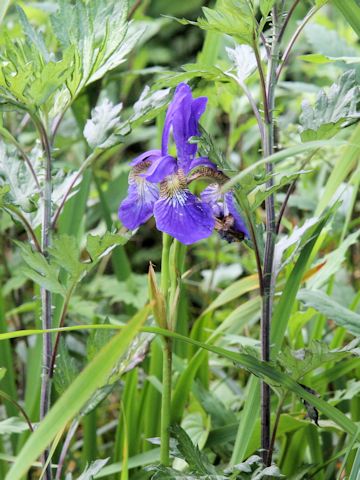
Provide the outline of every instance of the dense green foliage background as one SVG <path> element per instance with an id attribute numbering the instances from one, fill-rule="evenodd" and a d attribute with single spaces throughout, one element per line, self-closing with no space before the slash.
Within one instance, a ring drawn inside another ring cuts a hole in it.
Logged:
<path id="1" fill-rule="evenodd" d="M 241 24 L 243 0 L 232 5 L 231 21 L 195 21 L 205 17 L 201 7 L 217 8 L 215 2 L 151 0 L 127 2 L 97 2 L 31 1 L 0 3 L 0 245 L 0 479 L 39 478 L 43 469 L 37 458 L 48 445 L 55 478 L 133 478 L 263 478 L 260 456 L 260 430 L 258 377 L 272 385 L 271 420 L 277 427 L 272 469 L 266 474 L 294 479 L 359 479 L 360 369 L 357 342 L 360 331 L 359 185 L 360 181 L 358 107 L 360 8 L 357 1 L 298 1 L 282 40 L 282 54 L 309 10 L 313 13 L 291 51 L 277 85 L 275 110 L 277 145 L 273 190 L 266 190 L 263 164 L 249 168 L 263 158 L 257 121 L 237 78 L 236 64 L 227 49 L 245 41 L 248 27 Z M 207 134 L 202 146 L 214 160 L 225 158 L 228 177 L 235 177 L 241 206 L 253 220 L 262 252 L 265 219 L 264 200 L 274 192 L 276 212 L 287 202 L 275 251 L 276 289 L 271 341 L 274 351 L 269 365 L 259 361 L 259 326 L 261 303 L 253 241 L 227 243 L 214 233 L 210 238 L 182 250 L 171 273 L 178 283 L 177 321 L 172 374 L 172 468 L 159 467 L 159 450 L 162 367 L 161 333 L 149 310 L 148 268 L 151 261 L 160 284 L 162 241 L 153 219 L 132 234 L 121 227 L 116 211 L 128 188 L 129 161 L 146 150 L 159 147 L 165 111 L 176 84 L 189 81 L 195 96 L 206 95 L 210 101 L 201 123 Z M 55 363 L 50 413 L 31 434 L 23 413 L 35 427 L 39 421 L 42 358 L 41 287 L 53 293 L 53 327 L 63 324 L 71 330 L 61 334 Z M 28 168 L 31 163 L 42 188 L 45 184 L 46 151 L 39 123 L 45 125 L 52 153 L 52 215 L 58 216 L 49 253 L 45 258 L 35 247 L 41 240 L 42 196 Z M 245 81 L 262 114 L 262 101 L 259 77 L 255 71 Z M 256 16 L 268 37 L 271 20 L 262 14 L 265 2 L 253 1 Z M 286 13 L 294 2 L 278 1 Z M 72 2 L 86 7 L 70 10 Z"/>

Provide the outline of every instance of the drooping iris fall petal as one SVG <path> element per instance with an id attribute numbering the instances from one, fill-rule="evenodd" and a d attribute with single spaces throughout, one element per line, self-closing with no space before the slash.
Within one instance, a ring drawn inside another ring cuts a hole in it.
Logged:
<path id="1" fill-rule="evenodd" d="M 153 214 L 154 205 L 159 197 L 159 188 L 157 184 L 151 183 L 141 176 L 145 170 L 146 171 L 150 164 L 150 162 L 142 162 L 134 167 L 129 176 L 129 181 L 128 196 L 121 202 L 118 212 L 119 218 L 125 227 L 131 230 L 138 228 L 142 224 L 146 222 Z"/>
<path id="2" fill-rule="evenodd" d="M 202 202 L 188 190 L 183 190 L 181 197 L 168 198 L 166 197 L 160 198 L 155 204 L 154 209 L 154 213 L 157 229 L 170 235 L 182 243 L 188 245 L 209 237 L 214 229 L 215 222 L 211 212 L 211 208 L 206 204 Z"/>

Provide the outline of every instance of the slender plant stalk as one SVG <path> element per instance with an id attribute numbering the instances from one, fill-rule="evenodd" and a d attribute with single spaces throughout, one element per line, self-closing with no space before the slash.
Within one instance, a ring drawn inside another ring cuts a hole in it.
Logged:
<path id="1" fill-rule="evenodd" d="M 72 439 L 74 436 L 79 425 L 79 418 L 75 418 L 72 422 L 68 431 L 60 453 L 57 469 L 56 473 L 55 480 L 60 480 L 61 478 L 62 472 L 66 458 Z"/>
<path id="2" fill-rule="evenodd" d="M 20 404 L 4 391 L 0 390 L 0 396 L 9 402 L 19 410 L 23 416 L 27 423 L 30 431 L 32 432 L 33 431 L 33 427 L 30 419 L 23 407 Z"/>
<path id="3" fill-rule="evenodd" d="M 172 344 L 170 338 L 162 338 L 163 350 L 163 373 L 162 384 L 163 386 L 161 408 L 161 439 L 160 460 L 163 466 L 168 466 L 170 463 L 169 449 L 170 439 L 170 434 L 169 430 L 171 418 L 171 401 L 172 357 Z"/>
<path id="4" fill-rule="evenodd" d="M 55 229 L 59 217 L 61 212 L 62 211 L 69 196 L 76 183 L 77 183 L 84 171 L 98 159 L 100 154 L 92 152 L 86 159 L 82 164 L 77 173 L 74 177 L 67 190 L 66 191 L 60 204 L 54 215 L 51 225 L 52 229 Z"/>
<path id="5" fill-rule="evenodd" d="M 275 208 L 274 204 L 275 202 L 274 195 L 272 194 L 267 197 L 265 202 L 266 216 L 266 237 L 264 257 L 263 278 L 263 290 L 261 324 L 261 359 L 267 363 L 270 359 L 270 330 L 272 314 L 273 298 L 273 264 L 276 234 Z M 265 118 L 264 156 L 267 157 L 274 153 L 275 133 L 275 124 L 273 115 L 275 99 L 276 75 L 279 55 L 278 32 L 279 28 L 277 10 L 275 5 L 272 12 L 273 28 L 273 34 L 270 60 L 268 64 L 268 68 L 266 82 L 266 96 L 264 95 L 266 105 L 264 109 Z M 269 456 L 270 442 L 270 387 L 263 381 L 261 387 L 261 445 L 263 462 L 267 465 Z M 265 188 L 270 189 L 273 185 L 273 180 L 271 176 L 273 169 L 272 162 L 266 162 L 266 172 L 269 177 Z"/>
<path id="6" fill-rule="evenodd" d="M 280 76 L 283 68 L 287 62 L 288 59 L 292 49 L 302 31 L 308 22 L 318 10 L 319 10 L 320 6 L 316 7 L 314 7 L 311 9 L 303 20 L 299 25 L 293 35 L 283 55 L 280 63 L 278 67 L 277 68 L 276 77 L 278 80 Z"/>
<path id="7" fill-rule="evenodd" d="M 51 240 L 51 208 L 52 186 L 52 163 L 51 148 L 48 136 L 44 126 L 36 117 L 34 120 L 39 133 L 45 157 L 45 175 L 42 200 L 43 206 L 41 245 L 42 252 L 46 259 L 48 255 L 48 250 Z M 52 355 L 52 337 L 51 333 L 45 333 L 43 339 L 42 364 L 41 394 L 40 399 L 40 421 L 43 420 L 50 408 L 51 384 L 50 371 Z M 52 296 L 50 291 L 41 286 L 42 328 L 47 330 L 52 328 Z M 49 463 L 46 468 L 45 477 L 46 480 L 51 480 L 52 476 L 51 467 Z M 43 456 L 43 464 L 46 465 L 49 452 L 46 450 Z"/>
<path id="8" fill-rule="evenodd" d="M 19 209 L 12 205 L 7 205 L 4 209 L 12 214 L 15 214 L 19 219 L 22 223 L 28 235 L 29 239 L 31 239 L 37 251 L 41 253 L 42 251 L 40 244 L 37 238 L 35 233 L 30 224 L 27 220 L 26 218 Z"/>
<path id="9" fill-rule="evenodd" d="M 67 312 L 69 303 L 73 292 L 76 286 L 76 283 L 74 283 L 69 290 L 66 295 L 66 297 L 63 305 L 59 323 L 58 327 L 61 328 L 64 326 Z M 49 374 L 50 378 L 53 378 L 56 359 L 58 349 L 60 341 L 60 339 L 61 331 L 57 332 L 52 353 L 52 355 L 50 365 L 50 370 Z"/>
<path id="10" fill-rule="evenodd" d="M 296 8 L 300 2 L 300 0 L 295 0 L 291 7 L 289 9 L 285 19 L 282 26 L 281 27 L 278 38 L 278 42 L 281 42 L 282 39 L 289 22 Z"/>
<path id="11" fill-rule="evenodd" d="M 283 406 L 285 401 L 286 395 L 285 393 L 282 397 L 280 397 L 275 416 L 275 421 L 274 423 L 272 432 L 270 445 L 268 453 L 267 464 L 271 465 L 274 448 L 275 445 L 276 435 L 280 419 Z"/>
<path id="12" fill-rule="evenodd" d="M 161 435 L 160 458 L 161 463 L 165 466 L 169 466 L 170 460 L 169 452 L 170 434 L 169 430 L 170 424 L 171 406 L 172 352 L 172 343 L 170 338 L 162 337 L 163 357 L 163 369 L 162 380 L 163 386 L 161 406 Z M 164 233 L 163 236 L 163 244 L 161 266 L 161 291 L 164 297 L 167 308 L 167 328 L 169 329 L 170 324 L 169 313 L 169 302 L 167 301 L 169 297 L 170 277 L 170 261 L 170 250 L 172 239 L 170 236 Z"/>

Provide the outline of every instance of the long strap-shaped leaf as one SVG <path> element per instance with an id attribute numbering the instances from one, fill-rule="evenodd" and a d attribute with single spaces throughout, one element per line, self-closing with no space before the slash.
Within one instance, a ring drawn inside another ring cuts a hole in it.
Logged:
<path id="1" fill-rule="evenodd" d="M 357 425 L 342 412 L 325 401 L 313 395 L 303 388 L 289 376 L 279 371 L 272 366 L 248 354 L 237 353 L 223 348 L 207 344 L 173 332 L 156 327 L 140 327 L 145 318 L 144 312 L 149 310 L 144 310 L 135 316 L 131 323 L 125 327 L 121 327 L 113 325 L 82 325 L 48 330 L 52 331 L 76 331 L 90 329 L 112 329 L 123 328 L 123 332 L 106 345 L 55 405 L 48 416 L 52 413 L 50 420 L 54 421 L 54 411 L 56 406 L 56 414 L 60 413 L 57 406 L 61 401 L 61 409 L 69 402 L 69 392 L 75 384 L 77 389 L 79 378 L 91 367 L 90 376 L 94 373 L 94 363 L 96 359 L 95 369 L 103 366 L 98 364 L 106 358 L 106 365 L 113 364 L 139 330 L 180 340 L 204 349 L 235 362 L 252 373 L 270 384 L 281 386 L 297 395 L 311 404 L 318 409 L 331 420 L 338 424 L 344 431 L 353 436 L 358 435 Z M 27 335 L 42 334 L 46 332 L 42 330 L 31 330 L 27 331 L 19 331 L 0 335 L 0 340 L 7 338 L 15 338 Z M 40 426 L 33 436 L 34 437 L 41 428 L 41 435 L 44 429 L 49 427 L 50 421 L 47 421 L 46 428 Z M 116 356 L 113 351 L 115 339 L 118 350 Z M 31 455 L 31 463 L 41 451 L 37 450 L 35 455 Z M 76 408 L 72 407 L 75 413 L 81 408 L 77 402 Z M 6 480 L 18 480 L 18 476 L 6 478 Z M 89 381 L 89 374 L 87 373 L 85 380 Z M 104 379 L 104 375 L 102 375 L 100 385 Z M 111 356 L 111 363 L 106 356 Z M 135 331 L 131 336 L 131 328 Z M 119 343 L 123 350 L 119 350 Z M 23 450 L 19 455 L 23 457 Z M 56 428 L 60 428 L 58 422 Z"/>
<path id="2" fill-rule="evenodd" d="M 126 326 L 109 342 L 105 345 L 54 405 L 45 418 L 40 424 L 38 428 L 30 437 L 24 446 L 12 467 L 8 473 L 5 480 L 20 480 L 36 459 L 52 441 L 56 435 L 80 410 L 93 393 L 105 383 L 118 359 L 125 353 L 127 348 L 139 331 L 148 316 L 151 308 L 147 306 L 136 314 Z"/>
<path id="3" fill-rule="evenodd" d="M 347 21 L 351 26 L 360 38 L 360 7 L 356 0 L 332 0 L 332 2 L 336 7 L 343 15 Z"/>

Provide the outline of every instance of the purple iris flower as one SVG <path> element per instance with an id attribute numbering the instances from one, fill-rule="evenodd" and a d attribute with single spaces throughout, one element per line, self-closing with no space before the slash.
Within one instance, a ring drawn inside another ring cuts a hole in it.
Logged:
<path id="1" fill-rule="evenodd" d="M 230 242 L 237 241 L 250 237 L 245 223 L 238 211 L 236 207 L 233 192 L 230 191 L 223 194 L 221 191 L 221 185 L 214 183 L 207 186 L 201 194 L 201 199 L 212 207 L 213 213 L 216 219 L 215 229 L 219 232 L 220 236 Z"/>
<path id="2" fill-rule="evenodd" d="M 125 227 L 132 230 L 138 227 L 154 215 L 157 229 L 170 235 L 185 244 L 191 244 L 210 236 L 216 225 L 216 213 L 213 200 L 208 201 L 207 194 L 200 199 L 189 191 L 188 185 L 192 179 L 191 175 L 194 171 L 205 170 L 207 178 L 212 172 L 214 176 L 223 175 L 207 157 L 197 157 L 197 144 L 188 142 L 191 137 L 200 135 L 199 120 L 205 110 L 207 102 L 207 97 L 193 98 L 189 85 L 182 83 L 176 88 L 173 99 L 168 108 L 163 129 L 161 150 L 150 150 L 135 158 L 131 163 L 132 168 L 129 178 L 129 185 L 128 194 L 119 207 L 119 217 Z M 176 158 L 169 154 L 168 148 L 171 132 L 176 148 L 177 154 Z M 233 206 L 232 194 L 226 197 Z M 243 223 L 234 206 L 234 211 Z M 202 178 L 198 174 L 195 178 Z M 221 199 L 216 200 L 221 203 Z"/>

